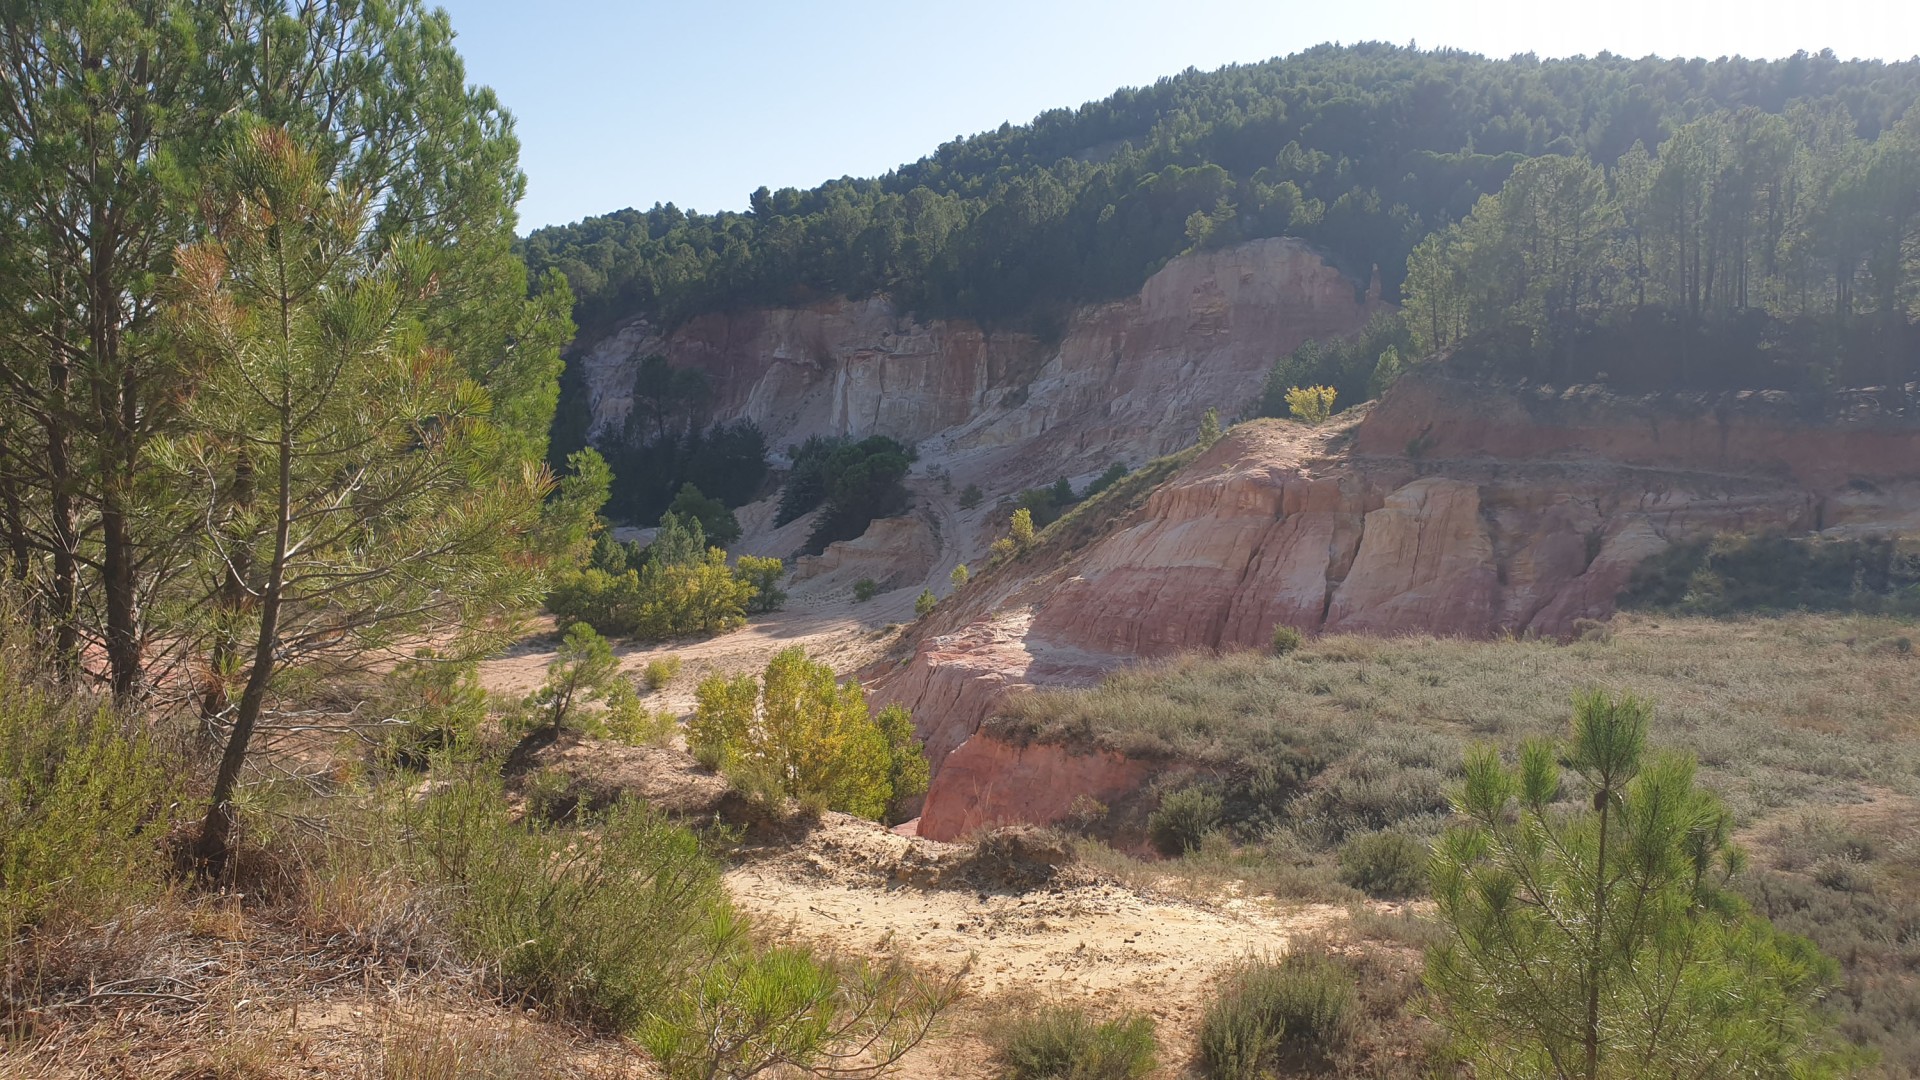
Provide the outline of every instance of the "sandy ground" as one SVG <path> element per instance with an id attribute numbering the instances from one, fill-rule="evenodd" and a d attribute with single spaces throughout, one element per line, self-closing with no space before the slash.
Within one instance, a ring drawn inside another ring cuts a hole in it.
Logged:
<path id="1" fill-rule="evenodd" d="M 939 1038 L 911 1056 L 902 1075 L 915 1078 L 993 1076 L 981 1026 L 1030 1001 L 1059 1000 L 1086 1004 L 1098 1012 L 1140 1011 L 1153 1016 L 1162 1042 L 1162 1076 L 1183 1075 L 1211 981 L 1222 968 L 1250 955 L 1283 953 L 1301 937 L 1337 932 L 1347 923 L 1349 911 L 1340 905 L 1283 903 L 1268 897 L 1223 898 L 1211 902 L 1141 891 L 1069 866 L 1052 882 L 1025 891 L 958 886 L 931 888 L 901 880 L 926 863 L 953 859 L 964 847 L 904 837 L 842 815 L 832 815 L 801 844 L 737 864 L 725 874 L 728 888 L 740 906 L 783 935 L 855 955 L 899 955 L 928 972 L 960 972 L 966 998 Z"/>

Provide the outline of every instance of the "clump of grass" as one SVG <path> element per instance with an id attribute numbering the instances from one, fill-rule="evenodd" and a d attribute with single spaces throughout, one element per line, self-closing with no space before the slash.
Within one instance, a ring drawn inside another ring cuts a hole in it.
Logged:
<path id="1" fill-rule="evenodd" d="M 647 691 L 656 692 L 664 688 L 678 675 L 682 665 L 681 657 L 675 653 L 649 660 L 643 671 L 643 681 Z"/>
<path id="2" fill-rule="evenodd" d="M 1381 832 L 1357 836 L 1347 842 L 1340 855 L 1340 877 L 1343 882 L 1375 899 L 1397 900 L 1423 895 L 1427 889 L 1428 848 L 1424 844 L 1401 832 Z"/>
<path id="3" fill-rule="evenodd" d="M 1204 1017 L 1199 1037 L 1200 1057 L 1210 1080 L 1261 1080 L 1286 1070 L 1321 1065 L 1346 1042 L 1351 1029 L 1355 992 L 1352 976 L 1323 953 L 1302 949 L 1278 960 L 1258 959 L 1245 961 L 1224 975 Z"/>
<path id="4" fill-rule="evenodd" d="M 998 1063 L 1006 1080 L 1135 1080 L 1152 1072 L 1157 1064 L 1157 1043 L 1151 1017 L 1130 1013 L 1100 1020 L 1078 1005 L 1053 1004 L 1030 1010 L 1022 1010 L 997 1021 L 992 1039 Z"/>

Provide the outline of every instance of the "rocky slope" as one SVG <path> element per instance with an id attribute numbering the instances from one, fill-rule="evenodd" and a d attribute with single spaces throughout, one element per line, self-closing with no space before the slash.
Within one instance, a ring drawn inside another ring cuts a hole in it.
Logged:
<path id="1" fill-rule="evenodd" d="M 630 411 L 633 364 L 650 353 L 708 374 L 714 393 L 714 420 L 754 420 L 778 449 L 815 435 L 888 435 L 920 445 L 922 472 L 941 471 L 958 484 L 979 482 L 990 498 L 1058 476 L 1094 475 L 1116 458 L 1134 464 L 1187 443 L 1206 408 L 1237 413 L 1257 394 L 1273 359 L 1308 339 L 1352 334 L 1383 306 L 1376 295 L 1336 270 L 1302 241 L 1275 238 L 1175 259 L 1127 300 L 1081 308 L 1068 319 L 1058 343 L 954 320 L 914 321 L 883 298 L 836 300 L 803 308 L 750 310 L 701 316 L 667 334 L 640 320 L 576 351 L 587 381 L 595 431 L 616 430 Z"/>
<path id="2" fill-rule="evenodd" d="M 1360 416 L 1314 430 L 1271 420 L 1242 426 L 1162 487 L 1113 531 L 1059 566 L 1004 568 L 919 638 L 910 662 L 880 678 L 881 697 L 912 706 L 937 770 L 919 827 L 924 836 L 950 837 L 1002 821 L 1057 819 L 1079 794 L 1106 801 L 1141 781 L 1140 763 L 1056 747 L 1007 747 L 977 729 L 1006 694 L 1034 685 L 1086 682 L 1128 660 L 1195 649 L 1264 648 L 1278 624 L 1312 632 L 1568 636 L 1582 620 L 1606 617 L 1637 563 L 1672 544 L 1725 532 L 1893 533 L 1920 529 L 1920 414 L 1912 392 L 1800 400 L 1774 395 L 1625 401 L 1598 391 L 1489 390 L 1434 367 L 1412 375 Z"/>

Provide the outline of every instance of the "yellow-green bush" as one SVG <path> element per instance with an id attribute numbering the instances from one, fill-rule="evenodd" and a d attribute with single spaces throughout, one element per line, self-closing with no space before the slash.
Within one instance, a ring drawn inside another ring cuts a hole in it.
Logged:
<path id="1" fill-rule="evenodd" d="M 810 660 L 797 646 L 775 655 L 759 684 L 750 676 L 708 678 L 696 689 L 696 710 L 688 729 L 689 746 L 705 766 L 730 773 L 752 774 L 768 779 L 789 797 L 869 818 L 880 818 L 900 799 L 925 791 L 925 762 L 904 709 L 892 708 L 874 718 L 857 682 L 838 683 L 830 667 Z"/>
<path id="2" fill-rule="evenodd" d="M 649 691 L 658 691 L 670 683 L 679 673 L 682 663 L 681 658 L 677 655 L 668 655 L 650 660 L 645 666 L 643 676 L 646 687 Z"/>
<path id="3" fill-rule="evenodd" d="M 1292 387 L 1285 392 L 1285 399 L 1293 417 L 1307 423 L 1318 423 L 1327 419 L 1331 414 L 1337 394 L 1333 386 Z"/>
<path id="4" fill-rule="evenodd" d="M 0 949 L 10 949 L 21 931 L 56 911 L 72 919 L 110 915 L 161 890 L 163 881 L 162 815 L 175 793 L 169 769 L 139 727 L 83 694 L 41 681 L 26 642 L 0 639 Z"/>

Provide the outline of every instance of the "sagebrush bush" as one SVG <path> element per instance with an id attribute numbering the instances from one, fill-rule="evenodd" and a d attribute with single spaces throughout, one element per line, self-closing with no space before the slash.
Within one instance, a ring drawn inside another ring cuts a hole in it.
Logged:
<path id="1" fill-rule="evenodd" d="M 915 600 L 915 613 L 917 618 L 924 618 L 932 613 L 937 606 L 938 599 L 930 589 L 924 589 Z"/>
<path id="2" fill-rule="evenodd" d="M 873 578 L 863 578 L 856 582 L 853 588 L 853 597 L 856 602 L 865 602 L 871 600 L 879 591 L 878 583 Z"/>
<path id="3" fill-rule="evenodd" d="M 1344 883 L 1365 893 L 1372 898 L 1393 900 L 1409 898 L 1425 894 L 1428 857 L 1427 846 L 1415 839 L 1399 832 L 1382 832 L 1355 836 L 1347 842 L 1340 854 L 1340 878 Z"/>
<path id="4" fill-rule="evenodd" d="M 1200 1058 L 1210 1080 L 1261 1080 L 1281 1073 L 1284 1063 L 1321 1063 L 1350 1036 L 1355 989 L 1352 978 L 1340 965 L 1319 952 L 1299 950 L 1279 960 L 1257 959 L 1244 962 L 1224 975 L 1205 1013 L 1199 1036 Z"/>
<path id="5" fill-rule="evenodd" d="M 1205 836 L 1220 826 L 1223 803 L 1221 795 L 1208 787 L 1194 786 L 1174 791 L 1163 797 L 1158 808 L 1148 816 L 1148 837 L 1158 851 L 1170 857 L 1198 848 Z"/>
<path id="6" fill-rule="evenodd" d="M 1100 1020 L 1079 1005 L 1053 1004 L 1016 1012 L 996 1022 L 991 1039 L 1005 1080 L 1134 1080 L 1150 1073 L 1157 1067 L 1157 1045 L 1152 1017 L 1134 1012 Z"/>

